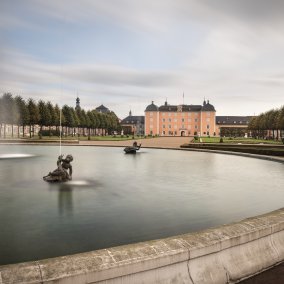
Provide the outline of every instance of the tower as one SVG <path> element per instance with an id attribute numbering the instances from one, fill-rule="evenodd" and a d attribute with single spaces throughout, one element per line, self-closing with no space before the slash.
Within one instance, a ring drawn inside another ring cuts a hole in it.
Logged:
<path id="1" fill-rule="evenodd" d="M 76 101 L 76 105 L 75 110 L 80 110 L 81 109 L 80 104 L 80 100 L 78 96 L 77 95 Z"/>

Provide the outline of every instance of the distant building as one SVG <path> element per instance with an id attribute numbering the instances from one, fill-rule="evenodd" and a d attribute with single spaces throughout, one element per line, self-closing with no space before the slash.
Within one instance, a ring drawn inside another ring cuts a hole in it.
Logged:
<path id="1" fill-rule="evenodd" d="M 121 125 L 123 130 L 123 133 L 126 134 L 144 135 L 144 126 L 145 128 L 144 121 L 144 116 L 133 116 L 131 111 L 130 109 L 129 115 L 120 122 Z"/>
<path id="2" fill-rule="evenodd" d="M 216 135 L 216 130 L 215 115 L 216 111 L 213 105 L 209 103 L 209 99 L 207 102 L 204 99 L 203 105 L 169 105 L 166 100 L 165 104 L 159 107 L 155 105 L 153 100 L 151 104 L 146 107 L 145 114 L 145 135 L 174 136 L 212 135 L 210 136 Z"/>
<path id="3" fill-rule="evenodd" d="M 109 109 L 102 104 L 103 105 L 101 105 L 95 109 L 97 112 L 102 113 L 108 113 L 111 111 Z"/>
<path id="4" fill-rule="evenodd" d="M 250 121 L 253 116 L 216 116 L 216 132 L 218 136 L 244 136 L 248 135 L 248 125 Z"/>

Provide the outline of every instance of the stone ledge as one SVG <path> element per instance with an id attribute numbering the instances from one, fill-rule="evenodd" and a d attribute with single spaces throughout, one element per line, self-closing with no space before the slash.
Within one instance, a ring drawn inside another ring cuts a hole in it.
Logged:
<path id="1" fill-rule="evenodd" d="M 76 281 L 72 283 L 102 283 L 109 279 L 117 280 L 123 277 L 127 277 L 133 281 L 132 277 L 138 277 L 139 273 L 152 279 L 149 275 L 157 275 L 166 268 L 174 274 L 177 270 L 181 278 L 188 277 L 187 282 L 191 279 L 203 279 L 198 272 L 204 273 L 204 269 L 217 269 L 221 275 L 220 282 L 229 273 L 231 281 L 236 281 L 256 273 L 255 268 L 259 269 L 259 272 L 284 260 L 284 254 L 284 209 L 280 209 L 269 213 L 231 224 L 198 232 L 162 239 L 116 247 L 72 255 L 18 264 L 0 266 L 0 284 L 21 283 L 45 283 L 53 281 L 57 283 L 70 283 L 67 281 Z M 246 271 L 241 267 L 238 271 L 236 263 L 247 261 L 256 255 L 259 254 L 253 271 Z M 186 267 L 191 271 L 191 275 L 185 271 Z M 220 265 L 224 260 L 227 264 Z M 227 272 L 223 273 L 226 265 Z M 278 246 L 282 243 L 282 248 Z M 206 263 L 207 268 L 203 267 Z M 175 267 L 174 272 L 171 268 Z M 240 274 L 239 270 L 244 272 Z"/>

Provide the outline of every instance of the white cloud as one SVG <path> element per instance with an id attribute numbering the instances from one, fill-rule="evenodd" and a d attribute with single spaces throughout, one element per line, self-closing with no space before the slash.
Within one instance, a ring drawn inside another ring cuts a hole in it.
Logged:
<path id="1" fill-rule="evenodd" d="M 220 114 L 246 115 L 263 111 L 283 104 L 283 90 L 284 59 L 283 55 L 284 43 L 283 31 L 284 23 L 283 12 L 284 4 L 278 0 L 269 1 L 257 0 L 247 1 L 204 0 L 150 1 L 115 0 L 101 1 L 88 0 L 78 1 L 73 0 L 51 1 L 35 0 L 25 1 L 26 5 L 21 4 L 21 13 L 6 0 L 6 4 L 0 13 L 0 29 L 5 30 L 9 27 L 22 29 L 33 40 L 33 28 L 40 28 L 39 21 L 45 22 L 46 35 L 53 34 L 56 25 L 70 26 L 69 35 L 75 42 L 81 31 L 86 32 L 87 28 L 100 29 L 99 43 L 94 42 L 104 51 L 99 59 L 95 57 L 87 63 L 81 57 L 80 52 L 75 52 L 70 45 L 64 49 L 70 61 L 63 63 L 58 60 L 49 61 L 48 49 L 53 50 L 53 45 L 47 46 L 44 56 L 40 54 L 34 55 L 32 50 L 14 43 L 15 38 L 9 39 L 0 46 L 0 91 L 12 91 L 59 100 L 59 92 L 67 103 L 73 105 L 77 90 L 81 98 L 81 104 L 87 108 L 103 103 L 116 111 L 121 116 L 128 113 L 130 106 L 134 113 L 142 114 L 147 104 L 154 100 L 161 105 L 167 97 L 171 104 L 181 103 L 181 96 L 185 91 L 185 103 L 201 104 L 204 96 L 210 99 Z M 124 46 L 129 48 L 125 51 L 119 49 L 120 34 L 116 37 L 117 45 L 110 45 L 106 31 L 115 32 L 123 33 Z M 81 44 L 81 51 L 91 43 L 85 39 Z M 140 43 L 139 52 L 131 51 Z M 128 50 L 132 52 L 132 57 L 127 57 Z M 52 23 L 52 28 L 48 31 L 48 23 Z M 123 63 L 126 58 L 131 64 Z M 38 43 L 34 40 L 30 45 Z M 93 54 L 98 51 L 94 48 Z"/>

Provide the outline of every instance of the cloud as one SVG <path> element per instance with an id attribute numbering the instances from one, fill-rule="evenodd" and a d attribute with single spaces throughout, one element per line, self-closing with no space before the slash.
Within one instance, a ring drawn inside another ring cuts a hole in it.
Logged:
<path id="1" fill-rule="evenodd" d="M 5 34 L 6 40 L 0 44 L 0 92 L 12 90 L 30 95 L 57 100 L 62 96 L 67 103 L 74 104 L 74 98 L 78 90 L 82 105 L 88 108 L 101 103 L 107 104 L 122 115 L 134 107 L 142 114 L 147 104 L 154 100 L 160 105 L 167 98 L 170 103 L 177 104 L 181 102 L 181 96 L 184 91 L 186 103 L 198 104 L 202 102 L 204 96 L 210 99 L 220 114 L 245 115 L 266 110 L 270 107 L 283 104 L 283 73 L 284 59 L 283 55 L 284 41 L 283 33 L 284 23 L 283 13 L 284 2 L 275 0 L 270 1 L 260 0 L 243 1 L 209 0 L 173 0 L 154 1 L 110 0 L 106 1 L 92 0 L 77 1 L 73 0 L 50 1 L 38 0 L 16 1 L 17 5 L 7 0 L 0 3 L 0 32 Z M 58 46 L 54 39 L 58 29 L 63 36 L 55 39 L 64 47 L 64 60 L 55 56 Z M 41 36 L 37 35 L 40 29 L 45 29 Z M 15 34 L 4 33 L 13 29 Z M 42 48 L 41 39 L 47 45 Z M 32 47 L 40 46 L 37 51 Z M 32 42 L 24 41 L 27 37 Z"/>

